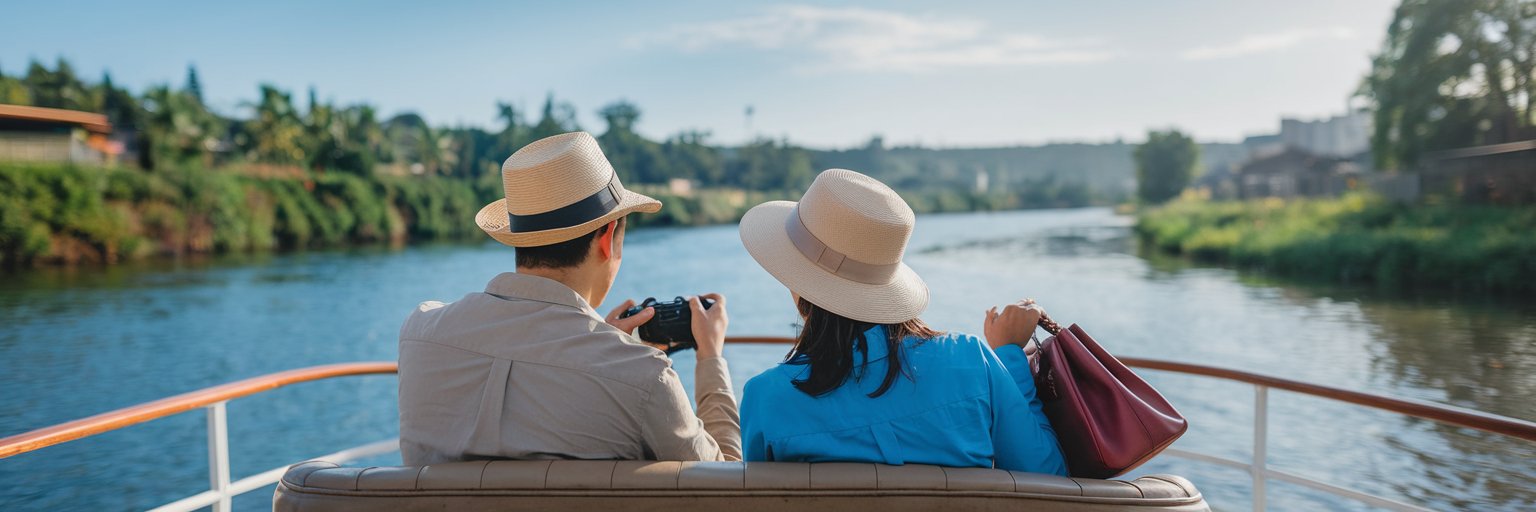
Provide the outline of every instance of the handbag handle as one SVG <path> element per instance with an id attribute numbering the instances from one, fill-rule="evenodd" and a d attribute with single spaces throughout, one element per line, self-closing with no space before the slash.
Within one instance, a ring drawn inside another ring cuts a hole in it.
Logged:
<path id="1" fill-rule="evenodd" d="M 1044 328 L 1050 335 L 1056 335 L 1061 330 L 1061 326 L 1047 315 L 1042 314 L 1038 323 L 1039 327 Z"/>
<path id="2" fill-rule="evenodd" d="M 1040 371 L 1041 352 L 1045 350 L 1045 346 L 1032 331 L 1030 338 L 1023 346 L 1024 352 L 1030 367 L 1031 373 L 1037 375 Z M 1042 314 L 1037 325 L 1045 330 L 1052 336 L 1056 335 L 1061 329 L 1060 325 L 1046 315 Z"/>

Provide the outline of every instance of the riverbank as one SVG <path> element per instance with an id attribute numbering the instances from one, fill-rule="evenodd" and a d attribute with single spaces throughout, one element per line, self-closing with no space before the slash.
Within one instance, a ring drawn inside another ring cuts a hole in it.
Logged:
<path id="1" fill-rule="evenodd" d="M 151 257 L 250 252 L 482 239 L 484 235 L 470 221 L 482 206 L 502 194 L 494 173 L 476 180 L 438 176 L 365 176 L 341 171 L 321 172 L 263 167 L 182 168 L 148 171 L 126 168 L 89 168 L 59 165 L 0 163 L 0 268 L 45 264 L 107 264 Z M 659 214 L 632 216 L 634 226 L 708 225 L 736 222 L 752 206 L 768 200 L 797 198 L 800 190 L 750 191 L 731 188 L 703 188 L 679 192 L 657 185 L 635 184 L 630 187 L 665 203 Z M 1021 193 L 927 190 L 902 193 L 918 213 L 1017 209 L 1022 206 L 1083 206 L 1073 201 L 1043 201 Z"/>
<path id="2" fill-rule="evenodd" d="M 1362 194 L 1338 198 L 1290 200 L 1267 199 L 1242 202 L 1213 202 L 1186 198 L 1140 213 L 1135 228 L 1141 240 L 1155 250 L 1183 255 L 1198 261 L 1230 264 L 1282 275 L 1350 283 L 1367 282 L 1392 287 L 1426 287 L 1522 294 L 1536 293 L 1536 238 L 1530 230 L 1536 225 L 1536 208 L 1434 204 L 1400 205 Z"/>
<path id="3" fill-rule="evenodd" d="M 343 173 L 306 173 L 274 177 L 232 169 L 176 169 L 152 171 L 9 164 L 0 166 L 0 265 L 108 263 L 151 256 L 256 251 L 463 238 L 475 233 L 474 226 L 459 220 L 473 218 L 485 193 L 466 180 L 395 177 L 364 177 Z"/>

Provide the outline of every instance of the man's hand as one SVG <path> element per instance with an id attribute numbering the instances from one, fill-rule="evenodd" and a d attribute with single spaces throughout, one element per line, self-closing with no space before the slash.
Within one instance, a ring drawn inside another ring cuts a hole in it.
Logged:
<path id="1" fill-rule="evenodd" d="M 1033 299 L 1026 299 L 1006 306 L 1000 312 L 996 306 L 987 311 L 984 323 L 984 335 L 989 345 L 995 349 L 1010 344 L 1026 345 L 1045 312 Z"/>
<path id="2" fill-rule="evenodd" d="M 647 307 L 635 315 L 624 318 L 619 318 L 625 311 L 634 306 L 635 301 L 630 299 L 615 308 L 606 316 L 605 321 L 614 327 L 626 333 L 634 335 L 637 328 L 655 316 L 655 310 L 651 307 Z M 665 345 L 646 342 L 646 344 L 665 352 Z"/>
<path id="3" fill-rule="evenodd" d="M 709 293 L 687 298 L 691 312 L 691 329 L 697 344 L 696 352 L 699 359 L 717 357 L 723 354 L 723 348 L 728 322 L 725 297 L 717 293 Z M 705 309 L 701 302 L 701 298 L 706 298 L 714 300 L 714 304 L 709 309 Z"/>

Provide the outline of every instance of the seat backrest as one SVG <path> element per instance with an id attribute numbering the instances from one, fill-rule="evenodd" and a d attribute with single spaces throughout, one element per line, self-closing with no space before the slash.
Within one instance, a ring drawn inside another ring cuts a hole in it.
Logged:
<path id="1" fill-rule="evenodd" d="M 475 461 L 412 467 L 343 467 L 327 461 L 311 461 L 292 466 L 279 483 L 273 503 L 276 511 L 427 510 L 460 509 L 536 510 L 638 509 L 676 511 L 703 510 L 739 512 L 811 510 L 876 509 L 885 512 L 934 509 L 1005 510 L 1033 509 L 1082 511 L 1169 510 L 1192 512 L 1210 510 L 1199 493 L 1189 481 L 1177 476 L 1151 475 L 1128 481 L 1080 479 L 994 469 L 849 463 L 618 461 L 560 461 Z"/>

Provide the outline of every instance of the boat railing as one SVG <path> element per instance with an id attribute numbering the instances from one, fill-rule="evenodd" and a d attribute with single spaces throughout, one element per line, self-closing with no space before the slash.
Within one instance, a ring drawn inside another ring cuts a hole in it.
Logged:
<path id="1" fill-rule="evenodd" d="M 0 439 L 0 459 L 174 415 L 200 408 L 206 412 L 210 488 L 206 491 L 154 508 L 155 511 L 187 511 L 210 507 L 217 512 L 231 511 L 232 497 L 278 482 L 287 467 L 279 467 L 232 481 L 228 454 L 227 403 L 231 400 L 298 383 L 350 376 L 394 374 L 397 367 L 395 362 L 360 362 L 317 366 L 284 371 L 203 389 L 92 416 Z M 324 460 L 347 461 L 389 453 L 398 449 L 398 440 L 383 440 L 319 457 Z"/>
<path id="2" fill-rule="evenodd" d="M 1267 507 L 1266 484 L 1272 480 L 1298 485 L 1386 509 L 1404 511 L 1429 511 L 1425 507 L 1371 494 L 1272 468 L 1268 464 L 1268 398 L 1271 389 L 1280 390 L 1335 400 L 1376 409 L 1536 442 L 1536 423 L 1465 408 L 1418 400 L 1378 395 L 1219 367 L 1163 360 L 1119 356 L 1121 362 L 1135 368 L 1213 378 L 1250 384 L 1254 390 L 1252 453 L 1250 460 L 1239 460 L 1175 448 L 1166 449 L 1163 454 L 1246 471 L 1251 476 L 1253 511 L 1262 512 Z M 735 343 L 790 343 L 791 339 L 774 337 L 745 337 L 728 340 Z"/>
<path id="3" fill-rule="evenodd" d="M 278 482 L 286 468 L 280 467 L 232 481 L 230 473 L 226 408 L 228 401 L 293 384 L 347 376 L 395 374 L 395 362 L 360 362 L 318 366 L 275 373 L 178 395 L 0 439 L 0 459 L 201 408 L 206 410 L 210 489 L 159 507 L 154 510 L 181 511 L 212 507 L 216 512 L 229 511 L 232 497 Z M 1267 466 L 1268 429 L 1268 394 L 1273 389 L 1320 397 L 1536 442 L 1536 423 L 1458 407 L 1417 400 L 1383 396 L 1225 368 L 1161 360 L 1125 357 L 1119 359 L 1131 367 L 1242 382 L 1254 386 L 1253 453 L 1248 461 L 1171 448 L 1163 453 L 1186 459 L 1244 470 L 1252 476 L 1253 510 L 1262 512 L 1266 507 L 1266 483 L 1271 480 L 1289 483 L 1387 509 L 1420 512 L 1428 508 L 1355 490 Z M 317 458 L 344 462 L 398 451 L 398 440 L 390 439 L 355 447 Z M 733 337 L 726 341 L 735 344 L 788 344 L 793 340 L 782 337 Z"/>

